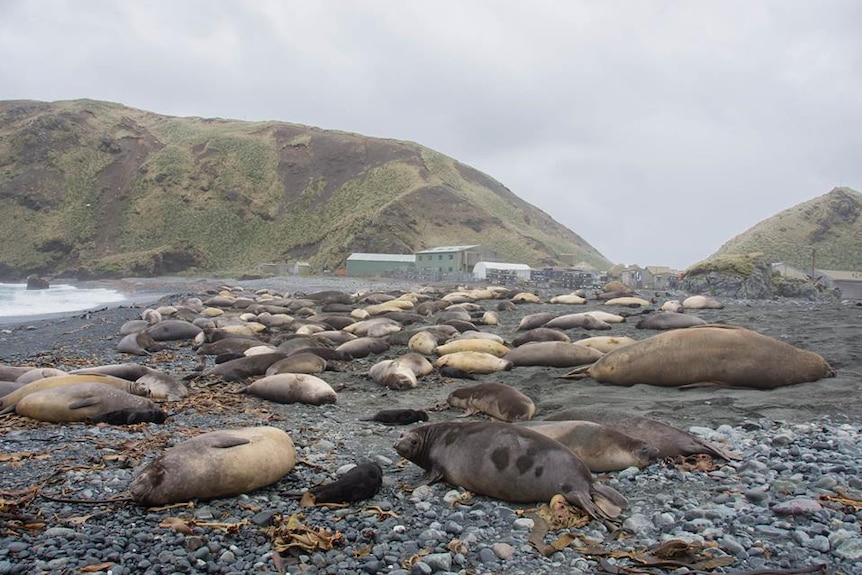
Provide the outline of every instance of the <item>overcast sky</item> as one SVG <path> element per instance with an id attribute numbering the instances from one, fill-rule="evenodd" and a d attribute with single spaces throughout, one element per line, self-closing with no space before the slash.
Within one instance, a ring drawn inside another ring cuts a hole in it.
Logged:
<path id="1" fill-rule="evenodd" d="M 187 0 L 0 0 L 0 99 L 59 100 L 85 98 L 112 101 L 162 114 L 256 120 L 278 120 L 420 143 L 485 172 L 580 235 L 613 262 L 683 268 L 710 255 L 727 240 L 780 211 L 844 185 L 862 191 L 862 5 L 858 0 L 622 1 L 383 0 L 377 1 Z"/>

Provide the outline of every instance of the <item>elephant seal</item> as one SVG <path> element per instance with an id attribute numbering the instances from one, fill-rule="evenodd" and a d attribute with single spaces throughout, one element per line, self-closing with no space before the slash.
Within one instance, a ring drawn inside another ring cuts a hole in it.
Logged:
<path id="1" fill-rule="evenodd" d="M 20 388 L 26 384 L 13 381 L 0 381 L 0 398 Z"/>
<path id="2" fill-rule="evenodd" d="M 208 375 L 218 376 L 225 381 L 235 381 L 245 379 L 254 376 L 264 375 L 272 365 L 288 356 L 284 352 L 275 352 L 245 356 L 220 363 L 211 370 Z"/>
<path id="3" fill-rule="evenodd" d="M 147 366 L 135 363 L 123 363 L 119 364 L 110 364 L 73 370 L 71 374 L 101 374 L 113 376 L 135 382 L 137 386 L 135 393 L 156 400 L 167 400 L 172 401 L 181 399 L 188 395 L 188 388 L 171 375 Z"/>
<path id="4" fill-rule="evenodd" d="M 605 354 L 618 348 L 635 342 L 636 340 L 630 337 L 624 336 L 596 336 L 578 340 L 573 343 L 593 348 Z"/>
<path id="5" fill-rule="evenodd" d="M 713 297 L 701 295 L 694 295 L 688 297 L 683 300 L 682 304 L 685 309 L 721 309 L 725 306 L 720 301 Z"/>
<path id="6" fill-rule="evenodd" d="M 485 382 L 458 389 L 451 392 L 447 399 L 448 404 L 455 408 L 467 410 L 467 415 L 479 412 L 484 413 L 497 420 L 508 422 L 525 421 L 531 419 L 536 410 L 536 406 L 530 398 L 513 387 L 502 383 Z"/>
<path id="7" fill-rule="evenodd" d="M 587 466 L 570 450 L 558 442 L 528 428 L 501 422 L 484 421 L 480 422 L 450 422 L 426 424 L 405 432 L 394 444 L 395 450 L 402 456 L 426 470 L 420 485 L 442 480 L 479 494 L 514 503 L 548 502 L 555 494 L 562 494 L 569 503 L 578 506 L 597 519 L 616 519 L 627 505 L 627 500 L 614 489 L 594 481 Z"/>
<path id="8" fill-rule="evenodd" d="M 664 302 L 660 308 L 661 310 L 666 312 L 683 313 L 685 309 L 682 303 L 678 300 L 669 300 Z"/>
<path id="9" fill-rule="evenodd" d="M 709 324 L 667 331 L 610 352 L 590 366 L 584 366 L 567 373 L 564 378 L 579 379 L 590 377 L 600 382 L 626 386 L 640 383 L 661 386 L 676 387 L 707 383 L 736 387 L 768 389 L 831 377 L 836 374 L 823 357 L 815 353 L 797 348 L 789 344 L 741 327 Z"/>
<path id="10" fill-rule="evenodd" d="M 297 373 L 314 374 L 326 371 L 328 364 L 327 360 L 315 354 L 304 351 L 300 351 L 277 361 L 269 366 L 265 373 L 267 376 L 279 373 Z"/>
<path id="11" fill-rule="evenodd" d="M 550 312 L 535 312 L 537 313 L 528 314 L 522 317 L 515 331 L 525 331 L 544 326 L 549 321 L 557 317 L 557 314 Z"/>
<path id="12" fill-rule="evenodd" d="M 163 341 L 192 340 L 204 330 L 190 322 L 174 319 L 163 320 L 147 328 L 146 331 L 155 341 Z"/>
<path id="13" fill-rule="evenodd" d="M 253 395 L 264 399 L 282 404 L 299 403 L 318 405 L 336 403 L 337 395 L 333 388 L 325 381 L 318 377 L 307 374 L 281 373 L 262 378 L 255 381 L 240 392 Z"/>
<path id="14" fill-rule="evenodd" d="M 651 302 L 642 298 L 634 296 L 622 296 L 609 299 L 604 302 L 604 305 L 630 307 L 645 307 L 651 305 Z"/>
<path id="15" fill-rule="evenodd" d="M 408 341 L 408 347 L 411 351 L 423 354 L 424 355 L 433 355 L 436 348 L 439 345 L 437 336 L 426 330 L 422 330 L 413 334 Z"/>
<path id="16" fill-rule="evenodd" d="M 568 294 L 562 294 L 552 297 L 549 301 L 549 303 L 554 304 L 581 305 L 586 304 L 587 300 L 583 297 L 575 293 L 570 293 Z"/>
<path id="17" fill-rule="evenodd" d="M 165 349 L 165 346 L 152 338 L 146 330 L 134 332 L 124 336 L 117 344 L 117 351 L 134 355 L 143 356 Z"/>
<path id="18" fill-rule="evenodd" d="M 15 380 L 17 383 L 26 384 L 41 379 L 50 377 L 66 375 L 66 372 L 55 368 L 33 368 L 20 376 Z"/>
<path id="19" fill-rule="evenodd" d="M 589 421 L 573 421 L 537 422 L 528 426 L 529 428 L 558 441 L 573 451 L 589 468 L 593 472 L 617 471 L 634 466 L 641 468 L 645 467 L 657 459 L 659 455 L 659 450 L 646 441 L 632 437 L 602 424 Z"/>
<path id="20" fill-rule="evenodd" d="M 427 412 L 423 410 L 405 409 L 389 409 L 378 411 L 375 415 L 370 418 L 364 419 L 361 421 L 375 421 L 382 424 L 391 426 L 400 425 L 406 425 L 422 421 L 428 421 L 429 417 Z"/>
<path id="21" fill-rule="evenodd" d="M 510 370 L 514 365 L 512 361 L 483 352 L 469 351 L 461 351 L 447 354 L 439 357 L 435 362 L 435 366 L 439 369 L 446 367 L 453 367 L 472 374 L 485 374 Z"/>
<path id="22" fill-rule="evenodd" d="M 664 311 L 660 311 L 642 317 L 635 325 L 636 329 L 665 330 L 687 328 L 692 326 L 708 324 L 708 322 L 695 315 Z"/>
<path id="23" fill-rule="evenodd" d="M 367 462 L 355 466 L 335 481 L 311 488 L 307 491 L 314 497 L 314 503 L 354 503 L 374 497 L 379 491 L 382 486 L 382 468 L 375 462 Z"/>
<path id="24" fill-rule="evenodd" d="M 542 327 L 561 329 L 565 330 L 569 329 L 580 328 L 588 330 L 607 330 L 611 329 L 611 325 L 604 321 L 587 312 L 560 315 L 545 323 Z"/>
<path id="25" fill-rule="evenodd" d="M 377 337 L 364 336 L 341 344 L 335 348 L 336 351 L 346 355 L 354 359 L 367 357 L 369 355 L 382 353 L 389 349 L 389 344 L 385 339 Z"/>
<path id="26" fill-rule="evenodd" d="M 570 336 L 560 329 L 554 329 L 542 326 L 527 330 L 513 338 L 511 343 L 513 347 L 519 347 L 525 344 L 533 342 L 550 341 L 556 341 L 571 342 Z"/>
<path id="27" fill-rule="evenodd" d="M 145 422 L 163 423 L 168 415 L 149 399 L 128 393 L 103 383 L 82 383 L 66 386 L 44 389 L 25 396 L 15 406 L 16 413 L 36 420 L 56 423 L 65 422 L 79 422 L 106 423 L 114 425 L 127 425 Z"/>
<path id="28" fill-rule="evenodd" d="M 65 374 L 36 380 L 24 385 L 0 398 L 0 414 L 10 413 L 14 410 L 17 403 L 28 395 L 46 389 L 84 383 L 102 383 L 110 385 L 122 391 L 141 396 L 147 394 L 142 386 L 136 383 L 120 378 L 102 374 Z"/>
<path id="29" fill-rule="evenodd" d="M 457 367 L 451 366 L 444 366 L 438 369 L 440 376 L 445 377 L 459 379 L 474 380 L 476 379 L 474 375 Z"/>
<path id="30" fill-rule="evenodd" d="M 397 360 L 389 359 L 378 361 L 369 369 L 368 374 L 374 381 L 391 389 L 396 390 L 404 390 L 414 388 L 418 386 L 418 382 L 416 374 L 409 366 L 401 364 Z"/>
<path id="31" fill-rule="evenodd" d="M 514 366 L 572 367 L 597 361 L 603 354 L 596 349 L 569 342 L 553 341 L 528 343 L 513 349 L 503 358 L 512 362 Z"/>
<path id="32" fill-rule="evenodd" d="M 703 453 L 727 460 L 739 459 L 739 457 L 710 442 L 699 438 L 685 431 L 657 420 L 618 410 L 589 406 L 590 407 L 571 408 L 553 414 L 546 418 L 547 422 L 578 420 L 595 422 L 631 437 L 639 438 L 658 450 L 658 456 L 662 458 L 669 457 L 684 456 Z"/>
<path id="33" fill-rule="evenodd" d="M 463 351 L 474 351 L 488 353 L 497 357 L 503 357 L 509 352 L 509 348 L 505 344 L 486 338 L 474 338 L 468 337 L 451 340 L 445 344 L 436 347 L 434 351 L 436 355 L 441 356 L 451 353 Z"/>
<path id="34" fill-rule="evenodd" d="M 129 490 L 133 499 L 138 505 L 152 507 L 198 499 L 209 499 L 234 496 L 250 492 L 278 481 L 293 469 L 296 457 L 294 444 L 287 433 L 275 427 L 261 426 L 213 431 L 197 436 L 168 449 L 139 472 L 132 481 Z"/>

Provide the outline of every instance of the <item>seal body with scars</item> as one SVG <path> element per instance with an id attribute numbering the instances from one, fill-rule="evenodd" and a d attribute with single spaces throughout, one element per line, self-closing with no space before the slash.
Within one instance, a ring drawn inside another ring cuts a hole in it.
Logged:
<path id="1" fill-rule="evenodd" d="M 529 428 L 558 441 L 570 449 L 594 472 L 618 471 L 633 466 L 643 468 L 658 458 L 659 450 L 647 442 L 630 436 L 604 425 L 590 421 L 555 421 L 553 422 L 539 422 L 529 425 Z"/>
<path id="2" fill-rule="evenodd" d="M 508 422 L 525 421 L 531 419 L 537 409 L 534 402 L 527 396 L 511 386 L 499 383 L 486 382 L 457 389 L 450 393 L 447 399 L 448 404 L 453 407 L 467 410 L 468 414 L 479 412 L 484 413 L 495 419 Z"/>
<path id="3" fill-rule="evenodd" d="M 333 388 L 325 381 L 313 375 L 308 374 L 280 373 L 259 379 L 243 389 L 241 393 L 250 394 L 271 401 L 284 404 L 295 403 L 301 403 L 313 405 L 336 403 L 337 395 Z"/>
<path id="4" fill-rule="evenodd" d="M 15 406 L 16 413 L 36 420 L 56 423 L 65 422 L 77 422 L 106 423 L 116 425 L 126 425 L 146 422 L 163 423 L 168 415 L 149 399 L 128 393 L 103 383 L 80 383 L 72 385 L 45 389 L 32 393 L 21 399 Z"/>
<path id="5" fill-rule="evenodd" d="M 295 462 L 295 447 L 287 433 L 275 427 L 261 426 L 214 431 L 197 436 L 168 449 L 136 475 L 129 488 L 134 501 L 141 506 L 158 506 L 198 499 L 208 499 L 240 495 L 277 482 L 294 468 Z"/>
<path id="6" fill-rule="evenodd" d="M 426 424 L 404 433 L 393 446 L 399 454 L 427 471 L 419 484 L 428 484 L 441 480 L 493 498 L 516 503 L 547 502 L 556 494 L 563 494 L 568 502 L 580 507 L 596 519 L 615 519 L 627 505 L 627 500 L 614 489 L 594 481 L 587 466 L 569 449 L 558 442 L 528 428 L 501 422 L 450 422 Z"/>
<path id="7" fill-rule="evenodd" d="M 712 443 L 697 437 L 685 431 L 657 420 L 618 410 L 589 406 L 567 409 L 553 414 L 544 420 L 550 422 L 575 420 L 595 422 L 629 436 L 641 439 L 658 450 L 658 456 L 662 458 L 690 455 L 704 453 L 727 460 L 738 459 L 737 456 Z"/>
<path id="8" fill-rule="evenodd" d="M 683 386 L 701 383 L 712 383 L 730 386 L 769 389 L 834 376 L 834 372 L 824 358 L 817 354 L 740 327 L 709 324 L 682 329 L 667 331 L 610 352 L 590 366 L 574 370 L 563 377 L 575 379 L 590 377 L 600 382 L 618 385 L 648 384 L 662 386 Z"/>
<path id="9" fill-rule="evenodd" d="M 357 465 L 333 482 L 313 487 L 308 490 L 314 497 L 315 503 L 354 503 L 368 499 L 377 494 L 382 486 L 382 470 L 379 464 L 371 461 Z"/>

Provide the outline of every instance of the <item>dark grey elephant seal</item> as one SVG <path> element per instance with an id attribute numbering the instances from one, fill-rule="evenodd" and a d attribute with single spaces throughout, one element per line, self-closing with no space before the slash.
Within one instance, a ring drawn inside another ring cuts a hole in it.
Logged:
<path id="1" fill-rule="evenodd" d="M 294 468 L 296 455 L 294 444 L 287 433 L 275 427 L 262 426 L 214 431 L 197 436 L 168 449 L 138 473 L 131 483 L 129 490 L 135 503 L 144 506 L 158 506 L 198 499 L 208 499 L 240 495 L 277 482 Z"/>
<path id="2" fill-rule="evenodd" d="M 386 339 L 377 337 L 364 336 L 341 344 L 335 348 L 337 352 L 343 353 L 353 359 L 366 357 L 373 354 L 379 354 L 389 349 L 389 344 Z"/>
<path id="3" fill-rule="evenodd" d="M 576 453 L 592 472 L 618 471 L 633 466 L 643 468 L 657 459 L 659 455 L 658 449 L 645 441 L 634 438 L 602 424 L 589 421 L 570 421 L 536 422 L 529 423 L 529 428 L 558 441 Z"/>
<path id="4" fill-rule="evenodd" d="M 531 419 L 536 410 L 536 406 L 530 398 L 513 387 L 502 383 L 486 382 L 457 389 L 451 392 L 447 399 L 448 404 L 453 407 L 467 410 L 467 415 L 479 412 L 484 413 L 497 420 L 508 422 L 525 421 Z"/>
<path id="5" fill-rule="evenodd" d="M 528 428 L 501 422 L 443 422 L 423 425 L 404 433 L 394 444 L 395 451 L 427 471 L 419 484 L 427 484 L 442 480 L 480 494 L 505 501 L 519 503 L 548 502 L 555 494 L 562 494 L 568 502 L 580 507 L 596 519 L 616 519 L 627 505 L 627 500 L 614 489 L 594 481 L 588 467 L 570 450 L 558 442 Z"/>
<path id="6" fill-rule="evenodd" d="M 165 349 L 165 346 L 152 338 L 146 330 L 127 334 L 117 343 L 117 351 L 134 355 L 143 356 Z"/>
<path id="7" fill-rule="evenodd" d="M 273 364 L 287 357 L 286 354 L 279 352 L 273 352 L 240 357 L 216 365 L 208 374 L 217 376 L 226 381 L 235 381 L 245 379 L 249 377 L 264 375 Z"/>
<path id="8" fill-rule="evenodd" d="M 163 423 L 168 415 L 149 399 L 131 394 L 104 383 L 82 383 L 73 385 L 44 389 L 25 396 L 14 406 L 17 414 L 37 420 L 56 423 L 65 422 L 79 422 L 106 423 L 116 425 L 127 425 L 146 422 Z"/>
<path id="9" fill-rule="evenodd" d="M 580 420 L 596 422 L 629 436 L 641 439 L 657 449 L 659 457 L 673 457 L 704 453 L 727 460 L 738 459 L 737 456 L 712 443 L 697 437 L 685 431 L 654 419 L 644 417 L 618 410 L 590 406 L 567 409 L 553 414 L 544 421 Z"/>
<path id="10" fill-rule="evenodd" d="M 160 321 L 145 330 L 155 341 L 174 341 L 179 340 L 194 339 L 203 332 L 202 328 L 190 322 L 174 319 L 170 319 Z"/>
<path id="11" fill-rule="evenodd" d="M 560 329 L 552 328 L 542 326 L 527 330 L 512 339 L 512 346 L 516 347 L 533 342 L 556 341 L 571 342 L 570 336 Z"/>

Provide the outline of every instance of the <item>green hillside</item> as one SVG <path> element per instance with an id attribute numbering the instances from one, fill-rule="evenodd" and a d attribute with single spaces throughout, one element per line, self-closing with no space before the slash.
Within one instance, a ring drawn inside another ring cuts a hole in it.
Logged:
<path id="1" fill-rule="evenodd" d="M 0 216 L 10 224 L 0 227 L 0 277 L 20 277 L 29 273 L 74 274 L 81 277 L 166 274 L 194 270 L 198 272 L 253 272 L 259 263 L 307 260 L 317 270 L 337 268 L 353 251 L 407 253 L 440 245 L 480 243 L 508 260 L 533 266 L 560 265 L 559 253 L 607 270 L 611 263 L 578 235 L 517 196 L 496 180 L 458 161 L 411 142 L 375 138 L 281 122 L 248 122 L 222 119 L 169 117 L 106 102 L 80 100 L 58 102 L 0 101 Z"/>

